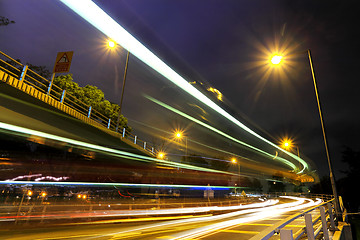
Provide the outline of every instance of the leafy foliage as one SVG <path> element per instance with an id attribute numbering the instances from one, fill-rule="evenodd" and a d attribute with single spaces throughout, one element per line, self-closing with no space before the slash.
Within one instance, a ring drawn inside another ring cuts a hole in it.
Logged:
<path id="1" fill-rule="evenodd" d="M 49 79 L 51 77 L 51 73 L 47 68 L 46 66 L 39 66 L 33 65 L 29 63 L 27 63 L 25 64 L 29 66 L 27 67 L 41 76 L 47 79 Z"/>
<path id="2" fill-rule="evenodd" d="M 84 103 L 87 105 L 92 106 L 92 108 L 106 117 L 111 119 L 111 122 L 116 123 L 118 118 L 118 114 L 120 109 L 119 105 L 112 103 L 105 99 L 104 93 L 99 89 L 95 86 L 89 85 L 84 86 L 86 87 L 81 87 L 75 82 L 73 80 L 72 74 L 65 75 L 61 75 L 54 78 L 53 84 L 67 91 L 67 94 L 70 94 L 75 97 L 74 101 L 78 104 Z M 128 120 L 122 115 L 120 115 L 119 124 L 120 129 L 126 128 L 126 132 L 131 132 L 131 128 L 128 124 Z"/>
<path id="3" fill-rule="evenodd" d="M 0 26 L 5 26 L 10 24 L 14 24 L 15 22 L 16 21 L 10 20 L 8 18 L 1 16 L 0 17 Z"/>

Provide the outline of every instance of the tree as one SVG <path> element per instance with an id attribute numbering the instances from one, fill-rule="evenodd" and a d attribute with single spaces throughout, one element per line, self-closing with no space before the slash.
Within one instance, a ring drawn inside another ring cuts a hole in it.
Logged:
<path id="1" fill-rule="evenodd" d="M 8 18 L 1 16 L 0 17 L 0 26 L 5 26 L 10 24 L 14 24 L 15 22 L 16 21 L 10 20 Z"/>
<path id="2" fill-rule="evenodd" d="M 262 187 L 263 187 L 259 179 L 253 178 L 251 188 L 255 191 L 260 192 L 262 191 Z"/>
<path id="3" fill-rule="evenodd" d="M 35 72 L 46 79 L 49 79 L 51 77 L 51 73 L 47 68 L 46 66 L 39 66 L 33 65 L 30 63 L 26 63 L 27 66 L 28 64 L 28 68 Z"/>
<path id="4" fill-rule="evenodd" d="M 345 147 L 345 149 L 342 153 L 342 162 L 347 163 L 348 165 L 348 170 L 342 171 L 348 175 L 348 177 L 356 177 L 353 175 L 358 175 L 360 172 L 360 152 L 352 150 L 351 148 L 347 147 Z"/>
<path id="5" fill-rule="evenodd" d="M 283 177 L 284 176 L 280 173 L 275 173 L 272 178 L 274 179 L 274 181 L 270 181 L 268 182 L 269 186 L 269 192 L 284 192 L 285 190 L 285 186 L 283 182 L 282 183 Z"/>
<path id="6" fill-rule="evenodd" d="M 348 147 L 345 147 L 345 149 L 342 153 L 342 162 L 347 163 L 349 169 L 343 172 L 346 173 L 346 177 L 343 178 L 338 181 L 337 182 L 339 196 L 342 196 L 344 204 L 348 212 L 358 212 L 360 205 L 356 192 L 357 192 L 357 188 L 356 183 L 360 182 L 359 181 L 360 165 L 360 151 L 355 151 Z"/>
<path id="7" fill-rule="evenodd" d="M 84 86 L 86 87 L 80 87 L 77 83 L 73 81 L 73 77 L 72 74 L 62 75 L 54 78 L 53 84 L 57 86 L 61 89 L 65 89 L 68 95 L 69 94 L 76 98 L 71 100 L 80 105 L 84 104 L 88 106 L 92 106 L 92 109 L 95 110 L 103 115 L 107 118 L 110 118 L 112 123 L 116 123 L 118 119 L 118 114 L 120 109 L 119 105 L 112 103 L 105 99 L 105 96 L 103 92 L 95 86 L 89 85 Z M 128 120 L 122 115 L 120 115 L 119 123 L 120 129 L 126 128 L 126 132 L 131 132 L 132 128 L 128 124 Z M 78 105 L 73 107 L 78 108 Z"/>
<path id="8" fill-rule="evenodd" d="M 230 166 L 230 162 L 221 157 L 216 157 L 218 158 L 209 161 L 210 165 L 211 168 L 223 171 L 227 171 L 228 170 Z"/>
<path id="9" fill-rule="evenodd" d="M 206 161 L 204 157 L 197 155 L 194 154 L 190 155 L 185 157 L 185 156 L 182 157 L 181 162 L 184 163 L 201 167 L 206 167 L 208 166 L 208 162 Z"/>

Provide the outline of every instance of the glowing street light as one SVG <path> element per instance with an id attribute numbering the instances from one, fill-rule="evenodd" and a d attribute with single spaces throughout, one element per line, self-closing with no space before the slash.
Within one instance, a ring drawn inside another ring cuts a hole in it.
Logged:
<path id="1" fill-rule="evenodd" d="M 112 49 L 115 48 L 116 44 L 113 40 L 108 40 L 108 47 Z"/>
<path id="2" fill-rule="evenodd" d="M 272 56 L 270 60 L 273 65 L 279 65 L 281 63 L 283 56 L 279 55 L 276 55 Z"/>
<path id="3" fill-rule="evenodd" d="M 317 103 L 320 121 L 323 135 L 323 137 L 325 148 L 327 159 L 329 170 L 332 189 L 335 200 L 335 208 L 336 214 L 339 219 L 342 219 L 342 215 L 340 207 L 339 200 L 336 188 L 334 175 L 333 173 L 331 161 L 328 147 L 326 134 L 322 111 L 321 110 L 321 104 L 318 91 L 317 86 L 314 69 L 310 50 L 309 48 L 306 52 L 308 56 L 310 68 L 312 76 L 314 87 Z M 275 65 L 277 65 L 281 63 L 282 56 L 276 55 L 275 55 L 271 58 L 271 62 Z"/>
<path id="4" fill-rule="evenodd" d="M 237 164 L 238 168 L 238 186 L 240 192 L 240 162 L 238 161 L 237 160 L 234 156 L 231 160 L 231 161 L 233 164 Z M 235 195 L 236 193 L 236 187 L 235 189 Z"/>
<path id="5" fill-rule="evenodd" d="M 187 156 L 187 144 L 188 146 L 187 141 L 187 137 L 183 135 L 183 132 L 178 130 L 176 130 L 174 134 L 175 138 L 181 140 L 183 137 L 185 140 L 185 159 Z"/>
<path id="6" fill-rule="evenodd" d="M 285 138 L 281 141 L 281 147 L 287 150 L 292 148 L 294 145 L 293 146 L 293 141 L 291 139 Z"/>
<path id="7" fill-rule="evenodd" d="M 159 152 L 157 156 L 159 159 L 164 159 L 165 157 L 165 153 L 161 152 Z"/>
<path id="8" fill-rule="evenodd" d="M 27 194 L 28 196 L 32 196 L 33 194 L 34 193 L 30 190 L 28 190 Z"/>
<path id="9" fill-rule="evenodd" d="M 122 108 L 123 99 L 125 88 L 126 79 L 128 66 L 130 52 L 128 51 L 127 50 L 127 55 L 126 60 L 124 73 L 123 80 L 122 90 L 120 102 L 119 107 L 119 111 L 116 126 L 116 131 L 118 131 L 120 119 Z M 117 45 L 116 42 L 111 39 L 109 39 L 108 42 L 108 46 L 110 49 L 114 49 L 116 46 Z"/>
<path id="10" fill-rule="evenodd" d="M 176 138 L 181 138 L 182 136 L 181 132 L 176 132 L 175 134 Z"/>

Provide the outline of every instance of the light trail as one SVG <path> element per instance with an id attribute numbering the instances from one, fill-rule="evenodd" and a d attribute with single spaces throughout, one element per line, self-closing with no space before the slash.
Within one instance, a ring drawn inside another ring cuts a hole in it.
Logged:
<path id="1" fill-rule="evenodd" d="M 138 227 L 134 227 L 124 231 L 102 235 L 100 236 L 113 236 L 114 239 L 125 237 L 130 237 L 128 236 L 134 233 L 136 234 L 140 231 L 145 231 L 151 229 L 152 231 L 166 227 L 170 227 L 181 226 L 185 224 L 189 224 L 206 222 L 224 219 L 226 218 L 244 214 L 252 212 L 258 209 L 260 210 L 278 203 L 278 200 L 269 200 L 265 202 L 250 204 L 246 205 L 238 206 L 239 209 L 244 209 L 239 211 L 222 214 L 214 216 L 208 216 L 196 218 L 187 219 L 183 219 L 152 224 Z"/>
<path id="2" fill-rule="evenodd" d="M 199 223 L 204 223 L 214 221 L 221 221 L 223 222 L 208 225 L 204 227 L 198 228 L 173 235 L 170 239 L 196 239 L 201 236 L 213 233 L 221 229 L 227 228 L 239 224 L 258 220 L 278 215 L 282 213 L 299 209 L 306 208 L 319 204 L 321 200 L 314 202 L 313 200 L 302 198 L 289 197 L 296 201 L 293 202 L 275 205 L 280 200 L 269 200 L 265 202 L 252 204 L 241 206 L 243 209 L 233 212 L 212 216 L 199 217 L 199 218 L 182 219 L 151 224 L 138 227 L 132 227 L 126 230 L 120 231 L 115 233 L 111 233 L 103 235 L 98 235 L 98 237 L 107 237 L 112 236 L 112 239 L 119 239 L 133 237 L 140 233 L 144 234 L 148 231 L 154 232 L 168 228 L 173 228 L 189 224 L 193 225 Z M 226 221 L 225 219 L 237 217 L 235 219 Z M 308 203 L 303 204 L 306 200 Z M 247 216 L 241 217 L 243 215 Z"/>
<path id="3" fill-rule="evenodd" d="M 30 135 L 62 142 L 88 149 L 104 152 L 108 154 L 112 154 L 113 156 L 125 158 L 138 161 L 155 162 L 162 165 L 193 170 L 206 172 L 219 173 L 231 175 L 237 175 L 232 173 L 218 170 L 199 167 L 191 165 L 174 162 L 164 160 L 141 155 L 123 151 L 111 148 L 101 146 L 72 139 L 63 137 L 34 130 L 5 123 L 0 122 L 0 129 L 5 129 L 3 130 L 11 131 L 21 136 Z"/>
<path id="4" fill-rule="evenodd" d="M 199 190 L 206 190 L 210 189 L 219 190 L 228 190 L 236 187 L 232 186 L 213 186 L 191 185 L 187 185 L 165 184 L 151 184 L 121 183 L 108 183 L 86 182 L 59 182 L 37 181 L 11 181 L 7 180 L 5 181 L 0 181 L 0 184 L 4 184 L 7 185 L 11 184 L 18 185 L 60 185 L 83 186 L 107 186 L 130 187 L 143 187 L 166 188 L 189 188 Z"/>
<path id="5" fill-rule="evenodd" d="M 286 212 L 293 211 L 306 208 L 320 204 L 323 201 L 319 199 L 315 202 L 311 199 L 307 199 L 294 197 L 284 197 L 291 199 L 296 200 L 296 202 L 281 204 L 274 206 L 265 208 L 257 209 L 253 211 L 254 213 L 247 217 L 242 218 L 238 218 L 214 224 L 208 225 L 204 227 L 192 230 L 187 231 L 183 233 L 176 234 L 173 239 L 198 239 L 198 238 L 216 234 L 219 230 L 232 227 L 237 225 L 240 223 L 245 223 L 263 219 L 269 217 L 279 215 Z M 304 205 L 305 200 L 309 202 Z"/>
<path id="6" fill-rule="evenodd" d="M 90 0 L 79 0 L 75 1 L 71 0 L 59 0 L 62 2 L 72 10 L 110 38 L 114 40 L 150 67 L 182 89 L 186 92 L 200 101 L 236 125 L 259 139 L 285 153 L 298 161 L 303 165 L 303 169 L 297 173 L 302 173 L 305 169 L 309 168 L 307 163 L 296 155 L 289 152 L 261 136 L 246 126 L 219 106 L 197 89 L 160 59 L 129 33 L 120 25 L 99 7 L 95 3 Z"/>
<path id="7" fill-rule="evenodd" d="M 279 201 L 272 200 L 268 200 L 263 202 L 244 205 L 225 206 L 221 207 L 217 206 L 201 207 L 187 207 L 181 208 L 159 209 L 137 210 L 99 210 L 87 212 L 77 213 L 67 213 L 63 211 L 59 214 L 55 213 L 51 213 L 50 215 L 44 214 L 42 213 L 37 215 L 15 216 L 0 216 L 1 221 L 13 221 L 17 218 L 26 218 L 35 219 L 39 218 L 52 219 L 84 218 L 101 218 L 105 216 L 108 217 L 129 217 L 152 216 L 177 215 L 181 214 L 181 217 L 172 216 L 173 220 L 177 218 L 185 218 L 183 214 L 208 214 L 200 217 L 209 217 L 213 215 L 208 212 L 225 211 L 231 211 L 245 209 L 266 207 L 267 206 L 271 206 L 277 203 Z M 103 223 L 128 222 L 131 221 L 133 222 L 138 221 L 153 221 L 166 220 L 165 217 L 161 218 L 157 217 L 147 217 L 149 218 L 123 219 L 113 220 L 99 221 L 79 223 L 74 223 L 74 225 L 81 225 Z M 199 218 L 199 215 L 187 215 L 186 219 L 187 218 Z M 114 205 L 119 205 L 117 204 L 111 204 Z"/>
<path id="8" fill-rule="evenodd" d="M 149 96 L 145 95 L 146 98 L 159 105 L 175 113 L 192 121 L 216 133 L 233 141 L 249 148 L 269 157 L 275 160 L 275 156 L 255 147 L 239 140 L 215 128 L 201 121 L 182 112 L 158 100 Z M 287 165 L 293 169 L 294 171 L 297 167 L 294 164 L 284 158 L 278 157 L 276 159 Z"/>

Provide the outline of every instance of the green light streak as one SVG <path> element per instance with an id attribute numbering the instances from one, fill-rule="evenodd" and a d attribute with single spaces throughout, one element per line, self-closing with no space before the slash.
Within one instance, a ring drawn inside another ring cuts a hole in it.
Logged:
<path id="1" fill-rule="evenodd" d="M 113 19 L 93 2 L 90 0 L 61 0 L 62 2 L 79 15 L 99 30 L 122 46 L 150 67 L 182 89 L 186 92 L 200 101 L 239 127 L 273 147 L 299 161 L 304 167 L 299 173 L 302 173 L 309 166 L 306 162 L 297 156 L 285 150 L 261 136 L 246 126 L 224 110 L 198 90 L 154 54 L 135 38 Z"/>
<path id="2" fill-rule="evenodd" d="M 274 158 L 275 156 L 255 147 L 239 140 L 215 128 L 207 124 L 200 121 L 199 120 L 184 113 L 164 103 L 149 96 L 145 95 L 146 98 L 159 105 L 175 113 L 192 121 L 216 133 L 233 141 L 263 154 L 269 157 Z M 295 165 L 289 161 L 280 157 L 275 158 L 279 160 L 283 163 L 290 167 L 294 170 L 297 169 Z"/>
<path id="3" fill-rule="evenodd" d="M 209 169 L 201 167 L 194 166 L 186 164 L 178 163 L 149 157 L 119 150 L 105 147 L 76 140 L 54 135 L 42 132 L 21 127 L 1 122 L 0 123 L 0 129 L 10 130 L 19 134 L 20 135 L 26 134 L 40 137 L 53 140 L 67 143 L 88 149 L 91 149 L 111 154 L 114 156 L 125 158 L 138 161 L 152 161 L 164 166 L 176 167 L 186 169 L 207 172 L 219 173 L 231 175 L 235 175 L 235 174 L 228 172 L 213 169 Z"/>

